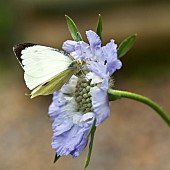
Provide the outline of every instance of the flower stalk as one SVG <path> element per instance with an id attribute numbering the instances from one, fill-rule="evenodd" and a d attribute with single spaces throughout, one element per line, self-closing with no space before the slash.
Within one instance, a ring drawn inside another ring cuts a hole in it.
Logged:
<path id="1" fill-rule="evenodd" d="M 115 98 L 126 98 L 135 100 L 145 104 L 149 106 L 158 113 L 159 116 L 166 122 L 169 127 L 170 125 L 170 117 L 166 112 L 162 110 L 162 108 L 150 99 L 146 97 L 135 93 L 124 91 L 118 90 L 108 89 L 108 94 L 113 95 L 111 96 L 115 96 Z"/>

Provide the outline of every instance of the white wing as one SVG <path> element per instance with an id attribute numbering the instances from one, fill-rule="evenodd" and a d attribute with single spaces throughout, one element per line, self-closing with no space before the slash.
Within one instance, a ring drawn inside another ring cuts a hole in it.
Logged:
<path id="1" fill-rule="evenodd" d="M 44 46 L 37 45 L 33 45 L 22 50 L 21 52 L 21 56 L 23 68 L 25 72 L 24 74 L 24 78 L 27 86 L 30 90 L 34 89 L 34 88 L 50 79 L 60 73 L 69 68 L 70 64 L 73 62 L 72 58 L 68 56 L 63 54 L 56 50 L 56 49 Z"/>

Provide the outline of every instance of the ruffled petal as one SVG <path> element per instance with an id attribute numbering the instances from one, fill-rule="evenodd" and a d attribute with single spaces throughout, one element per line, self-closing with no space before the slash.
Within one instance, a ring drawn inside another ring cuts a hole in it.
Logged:
<path id="1" fill-rule="evenodd" d="M 100 88 L 96 86 L 91 89 L 92 99 L 92 105 L 94 113 L 96 117 L 96 126 L 97 126 L 105 120 L 110 114 L 110 109 L 108 99 L 107 90 L 102 88 Z"/>
<path id="2" fill-rule="evenodd" d="M 52 147 L 56 152 L 58 156 L 66 155 L 66 156 L 71 153 L 71 152 L 75 150 L 75 146 L 79 144 L 82 138 L 82 134 L 78 133 L 79 131 L 79 126 L 75 125 L 74 124 L 70 130 L 57 136 L 53 136 L 52 145 Z"/>
<path id="3" fill-rule="evenodd" d="M 83 133 L 81 142 L 76 146 L 75 150 L 71 152 L 71 154 L 73 157 L 74 158 L 80 155 L 81 152 L 83 151 L 87 144 L 88 140 L 87 136 L 90 130 L 94 120 L 94 113 L 90 112 L 85 114 L 82 116 L 82 121 L 84 121 L 84 125 L 83 123 L 84 128 L 81 129 L 82 133 Z"/>
<path id="4" fill-rule="evenodd" d="M 52 127 L 54 134 L 53 132 L 53 136 L 57 136 L 65 132 L 66 132 L 72 128 L 73 124 L 74 123 L 70 120 L 72 119 L 61 120 L 55 119 L 55 121 L 53 123 Z"/>
<path id="5" fill-rule="evenodd" d="M 94 51 L 94 48 L 97 46 L 101 46 L 101 42 L 100 38 L 94 31 L 90 30 L 88 31 L 86 31 L 87 38 L 89 42 L 91 50 Z"/>
<path id="6" fill-rule="evenodd" d="M 117 59 L 117 46 L 114 42 L 114 40 L 112 40 L 104 46 L 102 48 L 104 56 L 107 61 L 107 68 L 111 76 L 114 72 L 116 71 L 114 70 L 120 69 L 122 65 L 120 60 Z"/>
<path id="7" fill-rule="evenodd" d="M 62 49 L 67 52 L 70 53 L 74 51 L 75 51 L 75 46 L 78 42 L 70 40 L 68 40 L 64 42 L 62 46 Z"/>
<path id="8" fill-rule="evenodd" d="M 104 79 L 107 77 L 107 66 L 100 63 L 94 62 L 94 63 L 90 65 L 90 70 L 100 77 Z"/>
<path id="9" fill-rule="evenodd" d="M 113 59 L 113 61 L 117 59 L 117 44 L 114 43 L 114 40 L 112 40 L 104 46 L 102 47 L 105 58 L 106 56 L 107 61 L 112 61 Z"/>
<path id="10" fill-rule="evenodd" d="M 94 51 L 94 57 L 93 55 L 94 61 L 101 62 L 104 64 L 105 60 L 104 56 L 103 58 L 103 53 L 101 45 L 97 45 L 99 46 L 95 46 Z"/>
<path id="11" fill-rule="evenodd" d="M 74 150 L 69 154 L 71 154 L 73 158 L 75 158 L 80 155 L 80 154 L 84 149 L 86 146 L 88 142 L 87 133 L 85 136 L 85 132 L 83 136 L 82 135 L 82 140 L 81 141 L 77 146 L 75 149 L 76 150 Z"/>
<path id="12" fill-rule="evenodd" d="M 93 72 L 88 72 L 90 73 L 86 74 L 86 78 L 89 80 L 91 80 L 91 84 L 101 83 L 102 82 L 102 78 L 97 75 Z"/>
<path id="13" fill-rule="evenodd" d="M 61 126 L 63 127 L 57 126 L 53 126 L 54 128 L 53 130 L 54 132 L 52 144 L 52 147 L 56 152 L 58 156 L 66 155 L 71 154 L 73 157 L 74 158 L 78 156 L 84 149 L 86 145 L 88 140 L 87 135 L 93 123 L 94 119 L 94 114 L 90 113 L 86 114 L 85 115 L 85 116 L 80 117 L 80 122 L 81 120 L 80 126 L 79 124 L 75 124 L 69 123 L 69 121 L 72 122 L 70 118 L 63 124 L 67 123 L 70 125 L 65 125 L 65 129 L 63 125 Z M 63 133 L 58 133 L 58 127 L 60 130 L 60 132 L 63 131 Z M 76 114 L 77 113 L 74 113 L 74 117 Z M 77 114 L 79 114 L 78 112 Z"/>
<path id="14" fill-rule="evenodd" d="M 90 46 L 86 43 L 82 41 L 80 41 L 80 43 L 79 41 L 75 47 L 75 52 L 77 56 L 78 60 L 79 59 L 85 60 L 91 57 L 92 55 L 90 50 Z"/>
<path id="15" fill-rule="evenodd" d="M 110 75 L 112 75 L 114 72 L 122 67 L 122 62 L 119 60 L 115 60 L 115 61 L 108 63 L 107 62 L 107 67 Z"/>
<path id="16" fill-rule="evenodd" d="M 48 113 L 51 119 L 54 120 L 58 115 L 59 113 L 60 115 L 60 109 L 61 107 L 66 105 L 67 103 L 67 102 L 64 98 L 63 94 L 61 93 L 59 92 L 61 91 L 56 91 L 58 92 L 54 92 L 53 95 L 52 103 L 50 105 L 48 111 Z"/>
<path id="17" fill-rule="evenodd" d="M 68 82 L 67 84 L 66 82 L 66 84 L 62 86 L 61 91 L 62 93 L 67 94 L 73 94 L 75 91 L 75 89 L 78 79 L 79 78 L 73 75 Z"/>

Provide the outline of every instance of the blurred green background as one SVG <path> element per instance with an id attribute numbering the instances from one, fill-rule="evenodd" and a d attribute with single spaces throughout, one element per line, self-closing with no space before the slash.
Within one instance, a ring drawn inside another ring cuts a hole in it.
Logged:
<path id="1" fill-rule="evenodd" d="M 52 133 L 51 127 L 51 123 L 47 115 L 48 107 L 51 101 L 51 96 L 41 97 L 31 100 L 23 94 L 29 91 L 25 86 L 23 78 L 23 72 L 13 53 L 12 48 L 17 43 L 30 42 L 60 48 L 65 40 L 71 39 L 64 16 L 66 14 L 70 16 L 76 23 L 82 35 L 85 39 L 85 31 L 90 29 L 95 30 L 99 12 L 102 16 L 103 20 L 103 45 L 113 38 L 119 44 L 125 37 L 134 33 L 138 34 L 137 40 L 132 50 L 129 51 L 127 55 L 122 58 L 123 66 L 121 70 L 116 72 L 115 77 L 115 88 L 120 89 L 127 90 L 145 95 L 154 100 L 170 113 L 170 107 L 169 103 L 170 95 L 170 8 L 170 2 L 165 0 L 160 1 L 156 0 L 88 0 L 84 1 L 72 0 L 31 0 L 27 1 L 19 0 L 1 0 L 0 3 L 0 106 L 0 169 L 5 170 L 52 170 L 57 169 L 66 170 L 71 169 L 78 170 L 83 169 L 83 163 L 87 150 L 82 153 L 80 157 L 73 159 L 70 157 L 64 157 L 56 164 L 51 163 L 55 154 L 50 145 Z M 169 170 L 170 166 L 170 130 L 157 114 L 145 105 L 133 101 L 122 99 L 111 103 L 111 116 L 103 124 L 98 127 L 95 138 L 93 152 L 89 170 L 97 169 L 102 170 Z"/>

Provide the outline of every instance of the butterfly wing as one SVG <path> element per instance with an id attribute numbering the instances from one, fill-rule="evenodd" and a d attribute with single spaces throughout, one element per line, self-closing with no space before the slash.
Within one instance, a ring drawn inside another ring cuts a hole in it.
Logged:
<path id="1" fill-rule="evenodd" d="M 64 75 L 63 74 L 64 70 L 68 70 L 66 71 L 72 73 L 72 69 L 68 69 L 73 62 L 73 58 L 72 57 L 60 52 L 56 49 L 49 47 L 34 44 L 28 43 L 24 43 L 26 44 L 20 44 L 14 47 L 14 52 L 16 55 L 19 62 L 23 68 L 25 72 L 24 73 L 24 77 L 27 87 L 31 90 L 38 88 L 40 88 L 46 81 L 46 83 L 53 80 L 54 77 L 55 81 L 58 77 L 63 77 L 60 79 L 64 79 Z M 75 70 L 75 65 L 74 67 L 72 66 Z M 62 73 L 61 75 L 59 74 Z"/>
<path id="2" fill-rule="evenodd" d="M 61 88 L 63 84 L 64 84 L 69 81 L 69 80 L 74 73 L 75 69 L 76 68 L 71 68 L 67 69 L 62 72 L 50 80 L 40 85 L 34 89 L 31 93 L 31 98 L 33 98 L 39 95 L 48 95 L 53 93 Z"/>

